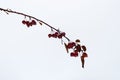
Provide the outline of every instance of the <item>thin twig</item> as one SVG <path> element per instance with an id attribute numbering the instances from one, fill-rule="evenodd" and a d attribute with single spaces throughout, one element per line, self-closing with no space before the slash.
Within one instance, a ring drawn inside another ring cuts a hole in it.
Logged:
<path id="1" fill-rule="evenodd" d="M 31 18 L 35 19 L 35 20 L 44 24 L 50 28 L 54 29 L 54 30 L 58 32 L 60 31 L 47 23 L 35 17 L 22 13 L 21 12 L 13 11 L 10 9 L 6 9 L 0 8 L 0 10 L 5 12 L 8 13 L 12 13 L 20 15 Z M 70 40 L 68 37 L 64 36 L 69 42 Z"/>

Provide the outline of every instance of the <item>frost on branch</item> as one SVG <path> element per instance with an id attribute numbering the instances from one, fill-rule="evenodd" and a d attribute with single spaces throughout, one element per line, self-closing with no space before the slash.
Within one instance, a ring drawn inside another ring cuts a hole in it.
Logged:
<path id="1" fill-rule="evenodd" d="M 87 49 L 85 45 L 81 45 L 80 43 L 81 43 L 79 39 L 77 39 L 74 41 L 72 41 L 67 37 L 65 32 L 61 31 L 58 29 L 57 29 L 45 22 L 32 16 L 22 13 L 14 11 L 13 11 L 10 9 L 6 9 L 0 8 L 0 11 L 2 11 L 6 13 L 7 14 L 12 13 L 16 14 L 21 15 L 24 17 L 25 17 L 24 21 L 23 19 L 22 21 L 23 22 L 21 23 L 29 28 L 33 26 L 37 25 L 38 22 L 42 27 L 43 24 L 47 26 L 47 27 L 51 29 L 51 31 L 48 35 L 49 38 L 61 39 L 62 43 L 64 43 L 65 48 L 67 52 L 67 53 L 71 53 L 69 55 L 72 57 L 79 57 L 79 55 L 81 60 L 82 66 L 82 68 L 84 68 L 85 60 L 86 57 L 88 57 L 88 54 L 86 52 Z M 63 41 L 63 37 L 64 38 L 68 41 L 67 42 Z M 28 20 L 26 20 L 27 17 L 28 18 L 30 19 Z M 72 50 L 72 52 L 69 51 Z"/>

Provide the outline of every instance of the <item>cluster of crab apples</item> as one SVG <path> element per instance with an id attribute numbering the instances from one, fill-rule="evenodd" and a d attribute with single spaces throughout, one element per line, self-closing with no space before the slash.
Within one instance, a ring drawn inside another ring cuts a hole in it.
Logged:
<path id="1" fill-rule="evenodd" d="M 84 67 L 84 62 L 85 62 L 84 58 L 88 57 L 87 53 L 86 52 L 86 46 L 84 45 L 80 45 L 80 41 L 81 40 L 77 39 L 74 41 L 68 41 L 68 43 L 63 42 L 65 43 L 64 44 L 67 52 L 68 54 L 71 48 L 72 52 L 71 50 L 70 55 L 72 57 L 78 57 L 80 55 L 81 60 L 83 69 Z M 48 34 L 48 37 L 50 38 L 54 38 L 63 39 L 61 38 L 66 37 L 66 33 L 64 32 L 58 31 L 60 30 L 56 30 L 54 31 L 51 27 L 51 33 Z M 37 24 L 35 20 L 28 20 L 30 21 L 26 20 L 23 20 L 22 23 L 28 27 L 32 26 Z M 39 24 L 42 25 L 42 23 Z"/>
<path id="2" fill-rule="evenodd" d="M 78 39 L 77 39 L 73 42 L 74 41 L 70 41 L 66 44 L 67 43 L 64 43 L 67 53 L 69 53 L 69 49 L 72 49 L 73 50 L 70 54 L 71 57 L 78 57 L 80 52 L 82 52 L 81 58 L 84 59 L 85 57 L 89 57 L 88 56 L 86 52 L 86 46 L 84 45 L 81 46 L 80 44 L 80 40 Z M 48 35 L 49 38 L 57 38 L 62 39 L 62 37 L 65 37 L 66 33 L 64 32 L 60 32 L 59 30 L 57 31 L 53 31 L 53 29 L 51 29 L 51 33 L 49 34 Z"/>
<path id="3" fill-rule="evenodd" d="M 32 26 L 37 24 L 35 20 L 28 20 L 30 21 L 27 20 L 23 20 L 22 23 L 28 27 Z"/>
<path id="4" fill-rule="evenodd" d="M 78 39 L 74 42 L 68 42 L 68 44 L 64 43 L 67 53 L 69 53 L 69 49 L 72 49 L 73 50 L 70 54 L 71 57 L 78 57 L 80 52 L 83 54 L 79 55 L 82 57 L 80 57 L 82 64 L 82 68 L 84 68 L 85 58 L 89 56 L 88 55 L 86 52 L 86 46 L 84 45 L 81 46 L 80 44 L 80 40 Z"/>
<path id="5" fill-rule="evenodd" d="M 51 38 L 52 37 L 53 38 L 57 38 L 61 39 L 62 37 L 66 35 L 66 33 L 65 32 L 61 32 L 57 31 L 59 32 L 55 31 L 57 32 L 52 31 L 49 35 L 48 33 L 48 37 Z"/>
<path id="6" fill-rule="evenodd" d="M 86 48 L 83 44 L 81 47 L 80 43 L 79 45 L 80 41 L 78 38 L 75 42 L 68 42 L 68 44 L 64 43 L 67 53 L 69 53 L 69 49 L 73 49 L 73 52 L 70 53 L 70 56 L 73 57 L 78 57 L 78 55 L 81 51 L 82 53 L 82 57 L 85 57 L 83 58 L 88 57 L 87 53 L 86 52 Z"/>

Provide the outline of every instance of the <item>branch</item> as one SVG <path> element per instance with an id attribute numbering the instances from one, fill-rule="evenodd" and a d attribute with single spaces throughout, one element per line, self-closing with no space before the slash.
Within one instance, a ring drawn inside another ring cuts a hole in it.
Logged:
<path id="1" fill-rule="evenodd" d="M 62 39 L 60 40 L 63 42 L 62 38 L 63 36 L 66 40 L 67 38 L 68 43 L 66 45 L 65 41 L 64 43 L 67 53 L 69 53 L 69 49 L 72 49 L 74 51 L 70 53 L 70 56 L 73 57 L 78 57 L 79 55 L 77 54 L 82 53 L 80 56 L 81 62 L 82 62 L 82 66 L 84 69 L 84 65 L 85 61 L 84 58 L 88 57 L 87 53 L 86 52 L 86 46 L 85 45 L 81 45 L 79 44 L 80 42 L 79 38 L 78 40 L 77 38 L 75 42 L 70 42 L 70 39 L 67 37 L 66 36 L 65 32 L 61 32 L 60 30 L 55 28 L 47 23 L 37 18 L 23 13 L 15 11 L 13 11 L 10 9 L 6 9 L 0 8 L 0 11 L 2 11 L 8 14 L 11 13 L 12 13 L 24 16 L 24 17 L 28 17 L 30 19 L 34 19 L 31 21 L 27 21 L 23 20 L 22 23 L 27 25 L 27 27 L 34 25 L 36 25 L 36 21 L 40 23 L 41 24 L 43 24 L 52 29 L 50 30 L 53 31 L 54 29 L 55 32 L 51 34 L 48 34 L 49 39 L 50 37 Z"/>
<path id="2" fill-rule="evenodd" d="M 57 29 L 45 22 L 37 18 L 23 13 L 15 11 L 13 11 L 10 9 L 6 9 L 0 8 L 1 11 L 3 11 L 8 14 L 8 13 L 12 13 L 20 15 L 31 18 L 35 19 L 35 20 L 44 24 L 48 27 L 53 29 L 54 30 L 58 32 L 59 32 L 61 31 Z M 64 36 L 69 42 L 70 40 L 68 37 Z"/>

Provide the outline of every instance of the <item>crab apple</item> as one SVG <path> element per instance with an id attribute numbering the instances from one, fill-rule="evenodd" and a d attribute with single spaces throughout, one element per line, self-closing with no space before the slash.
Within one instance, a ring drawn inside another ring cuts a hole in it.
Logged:
<path id="1" fill-rule="evenodd" d="M 29 22 L 29 26 L 32 26 L 34 24 L 31 22 Z"/>
<path id="2" fill-rule="evenodd" d="M 74 46 L 76 45 L 75 42 L 70 43 Z"/>
<path id="3" fill-rule="evenodd" d="M 57 34 L 52 34 L 52 37 L 57 38 Z"/>
<path id="4" fill-rule="evenodd" d="M 77 58 L 78 54 L 78 51 L 76 49 L 74 52 Z"/>
<path id="5" fill-rule="evenodd" d="M 77 52 L 73 52 L 69 55 L 72 57 L 77 57 L 78 55 L 78 53 Z"/>
<path id="6" fill-rule="evenodd" d="M 65 36 L 66 33 L 65 32 L 61 32 L 61 35 L 64 36 Z"/>
<path id="7" fill-rule="evenodd" d="M 56 32 L 54 34 L 58 35 L 60 33 Z"/>
<path id="8" fill-rule="evenodd" d="M 84 57 L 88 57 L 87 53 L 84 52 L 82 55 Z"/>
<path id="9" fill-rule="evenodd" d="M 84 46 L 81 46 L 84 52 L 85 50 L 86 52 L 86 46 L 82 45 Z"/>
<path id="10" fill-rule="evenodd" d="M 69 48 L 73 48 L 75 45 L 75 43 L 73 42 L 69 42 L 67 46 Z"/>
<path id="11" fill-rule="evenodd" d="M 26 26 L 29 27 L 30 27 L 30 24 L 29 23 L 31 22 L 27 21 L 26 22 Z"/>
<path id="12" fill-rule="evenodd" d="M 65 32 L 62 32 L 58 33 L 57 31 L 58 38 L 61 39 L 64 35 L 65 37 Z"/>
<path id="13" fill-rule="evenodd" d="M 75 47 L 75 48 L 79 53 L 81 51 L 81 47 L 78 43 Z"/>
<path id="14" fill-rule="evenodd" d="M 24 20 L 21 22 L 24 24 L 26 24 L 26 21 Z"/>
<path id="15" fill-rule="evenodd" d="M 48 34 L 48 37 L 51 38 L 52 36 L 52 34 Z"/>
<path id="16" fill-rule="evenodd" d="M 31 21 L 32 25 L 36 25 L 36 21 L 34 20 Z"/>
<path id="17" fill-rule="evenodd" d="M 58 37 L 60 40 L 62 38 L 62 34 L 59 34 Z"/>
<path id="18" fill-rule="evenodd" d="M 76 52 L 74 54 L 76 58 L 78 56 L 78 52 Z"/>
<path id="19" fill-rule="evenodd" d="M 75 57 L 75 55 L 73 51 L 72 53 L 70 53 L 71 58 L 72 57 Z"/>
<path id="20" fill-rule="evenodd" d="M 80 43 L 80 40 L 78 39 L 76 39 L 75 42 Z"/>

